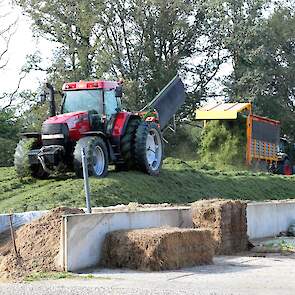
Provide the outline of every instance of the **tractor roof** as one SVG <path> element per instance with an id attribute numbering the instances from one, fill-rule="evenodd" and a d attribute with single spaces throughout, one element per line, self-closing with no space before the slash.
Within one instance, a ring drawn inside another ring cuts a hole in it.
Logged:
<path id="1" fill-rule="evenodd" d="M 82 80 L 78 82 L 72 82 L 66 83 L 64 84 L 62 89 L 65 91 L 81 90 L 100 89 L 113 89 L 117 87 L 119 83 L 120 82 L 112 81 L 101 80 L 93 81 L 82 81 Z"/>

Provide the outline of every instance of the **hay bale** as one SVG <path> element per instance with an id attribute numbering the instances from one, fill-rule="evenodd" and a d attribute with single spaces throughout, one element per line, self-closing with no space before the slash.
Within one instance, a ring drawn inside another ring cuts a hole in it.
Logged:
<path id="1" fill-rule="evenodd" d="M 195 228 L 201 228 L 205 227 L 210 229 L 212 231 L 216 246 L 215 253 L 227 255 L 247 250 L 248 248 L 247 224 L 246 211 L 246 203 L 236 200 L 218 200 L 204 200 L 196 202 L 192 204 L 192 212 L 193 224 Z"/>
<path id="2" fill-rule="evenodd" d="M 126 268 L 155 271 L 173 269 L 203 264 L 208 264 L 212 263 L 214 252 L 214 248 L 212 235 L 210 231 L 206 229 L 191 229 L 169 228 L 153 228 L 149 229 L 143 229 L 115 231 L 107 234 L 104 242 L 102 259 L 101 264 L 106 267 L 119 268 Z"/>

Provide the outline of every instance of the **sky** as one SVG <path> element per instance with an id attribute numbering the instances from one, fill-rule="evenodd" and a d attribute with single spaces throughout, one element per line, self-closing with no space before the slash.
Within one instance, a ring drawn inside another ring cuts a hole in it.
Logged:
<path id="1" fill-rule="evenodd" d="M 32 54 L 38 50 L 41 52 L 44 64 L 49 64 L 55 44 L 43 39 L 39 39 L 33 38 L 33 34 L 31 28 L 31 23 L 30 19 L 22 14 L 20 9 L 16 7 L 12 11 L 9 5 L 9 0 L 2 0 L 0 3 L 1 13 L 10 13 L 5 18 L 5 20 L 0 22 L 0 30 L 4 28 L 6 24 L 12 23 L 18 18 L 16 30 L 9 45 L 9 49 L 6 58 L 9 60 L 6 68 L 0 71 L 0 82 L 1 80 L 0 92 L 9 92 L 14 90 L 18 82 L 21 69 L 25 63 L 27 54 Z M 45 74 L 41 72 L 32 72 L 22 81 L 20 89 L 36 89 L 40 82 L 44 81 L 45 77 Z M 0 39 L 0 49 L 4 42 Z"/>

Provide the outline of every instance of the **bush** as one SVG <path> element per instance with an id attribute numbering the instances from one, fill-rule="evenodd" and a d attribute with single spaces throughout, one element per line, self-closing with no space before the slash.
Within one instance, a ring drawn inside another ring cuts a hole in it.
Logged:
<path id="1" fill-rule="evenodd" d="M 197 127 L 188 125 L 183 125 L 176 128 L 176 133 L 171 133 L 173 132 L 168 131 L 164 134 L 164 138 L 169 142 L 165 144 L 165 156 L 169 157 L 173 157 L 180 158 L 186 160 L 191 160 L 196 159 L 198 155 L 197 151 L 199 146 L 201 133 L 201 129 Z"/>
<path id="2" fill-rule="evenodd" d="M 0 147 L 1 145 L 0 154 L 0 166 L 2 167 L 9 166 L 13 166 L 14 160 L 14 154 L 17 143 L 15 140 L 8 139 L 4 138 L 0 138 Z"/>

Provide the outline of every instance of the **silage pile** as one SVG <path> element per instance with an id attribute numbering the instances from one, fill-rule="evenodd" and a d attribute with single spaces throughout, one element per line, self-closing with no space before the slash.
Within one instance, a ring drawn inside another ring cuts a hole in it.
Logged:
<path id="1" fill-rule="evenodd" d="M 211 200 L 206 200 L 198 201 L 192 204 L 192 215 L 194 228 L 209 228 L 212 232 L 216 247 L 215 252 L 218 254 L 228 255 L 248 250 L 247 222 L 246 211 L 246 203 L 238 200 L 222 200 L 215 199 Z"/>
<path id="2" fill-rule="evenodd" d="M 39 271 L 56 271 L 61 270 L 57 262 L 60 247 L 61 227 L 62 215 L 83 213 L 83 210 L 74 208 L 61 207 L 52 210 L 41 218 L 19 228 L 16 232 L 16 244 L 19 254 L 19 258 L 16 257 L 11 240 L 6 238 L 0 241 L 0 277 L 7 279 L 20 280 L 24 277 L 32 272 Z"/>
<path id="3" fill-rule="evenodd" d="M 119 268 L 126 268 L 153 271 L 166 270 L 203 264 L 208 264 L 212 263 L 214 252 L 214 244 L 211 232 L 207 229 L 170 228 L 152 228 L 148 229 L 125 230 L 110 232 L 106 237 L 104 242 L 102 259 L 101 264 L 106 267 Z"/>
<path id="4" fill-rule="evenodd" d="M 216 120 L 208 121 L 202 132 L 199 152 L 202 162 L 215 164 L 217 166 L 229 165 L 240 166 L 244 165 L 245 161 L 246 147 L 247 140 L 246 133 L 246 118 L 245 118 L 239 116 L 237 120 Z"/>

